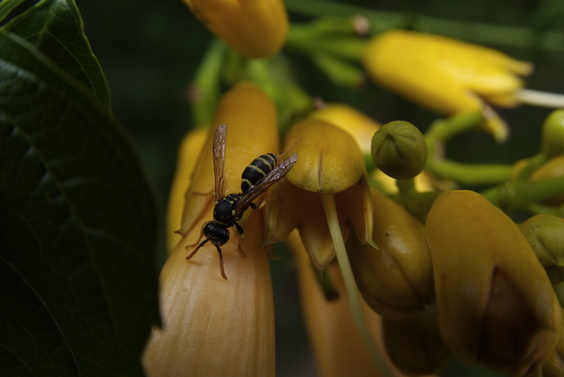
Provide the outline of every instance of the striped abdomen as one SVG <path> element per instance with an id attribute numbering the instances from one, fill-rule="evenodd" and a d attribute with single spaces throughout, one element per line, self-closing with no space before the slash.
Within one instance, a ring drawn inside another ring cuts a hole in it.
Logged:
<path id="1" fill-rule="evenodd" d="M 249 164 L 245 169 L 242 174 L 242 178 L 241 189 L 244 194 L 251 186 L 255 185 L 258 181 L 262 179 L 273 169 L 277 166 L 278 162 L 278 155 L 273 153 L 268 153 L 258 157 Z"/>

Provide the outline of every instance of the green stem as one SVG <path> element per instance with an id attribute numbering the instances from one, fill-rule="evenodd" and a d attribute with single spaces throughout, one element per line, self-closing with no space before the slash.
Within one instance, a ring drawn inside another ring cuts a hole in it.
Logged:
<path id="1" fill-rule="evenodd" d="M 542 180 L 525 182 L 519 181 L 509 182 L 505 184 L 491 188 L 481 193 L 485 197 L 495 205 L 507 211 L 511 209 L 525 209 L 530 205 L 558 195 L 564 194 L 564 177 L 559 177 Z"/>
<path id="2" fill-rule="evenodd" d="M 429 162 L 426 167 L 431 172 L 439 177 L 451 179 L 463 185 L 474 185 L 497 184 L 507 180 L 510 176 L 512 169 L 512 165 L 496 164 L 474 164 L 457 162 L 445 159 Z"/>
<path id="3" fill-rule="evenodd" d="M 220 95 L 220 80 L 226 48 L 225 44 L 219 39 L 215 39 L 210 45 L 197 71 L 194 79 L 191 85 L 192 100 L 191 104 L 192 110 L 193 123 L 195 127 L 209 127 L 212 121 L 215 108 Z"/>
<path id="4" fill-rule="evenodd" d="M 333 194 L 321 194 L 321 198 L 331 236 L 335 250 L 337 260 L 341 271 L 353 314 L 360 332 L 365 342 L 373 361 L 380 372 L 380 376 L 387 377 L 393 377 L 392 372 L 377 349 L 372 338 L 369 328 L 363 313 L 361 302 L 346 249 L 338 218 L 336 206 Z"/>
<path id="5" fill-rule="evenodd" d="M 497 25 L 474 22 L 465 22 L 425 16 L 411 12 L 407 13 L 377 11 L 340 2 L 320 0 L 284 0 L 288 11 L 314 16 L 325 16 L 329 15 L 341 17 L 349 17 L 359 15 L 366 17 L 372 26 L 372 32 L 376 33 L 393 28 L 406 28 L 445 35 L 455 38 L 480 43 L 522 48 L 533 48 L 547 51 L 558 52 L 564 51 L 564 33 L 553 31 L 537 32 L 527 28 Z"/>

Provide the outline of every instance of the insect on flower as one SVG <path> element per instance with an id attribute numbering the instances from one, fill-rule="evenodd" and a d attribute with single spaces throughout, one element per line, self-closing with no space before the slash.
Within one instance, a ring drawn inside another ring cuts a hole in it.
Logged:
<path id="1" fill-rule="evenodd" d="M 227 279 L 224 270 L 221 246 L 228 242 L 230 238 L 229 228 L 234 226 L 242 236 L 245 230 L 237 223 L 249 207 L 257 210 L 257 206 L 253 201 L 275 183 L 283 178 L 297 162 L 298 154 L 294 153 L 278 165 L 278 155 L 271 153 L 260 156 L 253 160 L 242 173 L 241 193 L 233 193 L 223 196 L 224 167 L 227 126 L 223 124 L 218 126 L 215 132 L 213 142 L 213 156 L 215 187 L 215 202 L 212 221 L 207 222 L 202 229 L 202 234 L 205 238 L 186 259 L 191 259 L 201 247 L 210 242 L 215 246 L 219 254 L 221 274 L 223 278 Z M 188 245 L 187 248 L 195 245 Z"/>

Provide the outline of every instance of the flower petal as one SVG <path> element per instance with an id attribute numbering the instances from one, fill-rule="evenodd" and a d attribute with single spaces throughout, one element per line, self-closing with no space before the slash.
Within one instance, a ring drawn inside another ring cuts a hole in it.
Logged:
<path id="1" fill-rule="evenodd" d="M 207 136 L 207 129 L 199 128 L 189 132 L 181 142 L 179 149 L 176 168 L 169 196 L 169 200 L 167 210 L 167 224 L 166 228 L 167 248 L 168 252 L 171 252 L 181 239 L 180 234 L 176 233 L 181 223 L 184 198 L 184 193 L 190 185 L 192 173 L 198 160 L 199 155 Z"/>
<path id="2" fill-rule="evenodd" d="M 253 58 L 264 58 L 275 54 L 282 46 L 286 38 L 288 30 L 288 17 L 283 2 L 279 0 L 184 0 L 197 18 L 213 32 L 239 53 L 246 57 Z"/>
<path id="3" fill-rule="evenodd" d="M 286 148 L 290 148 L 289 153 L 298 152 L 299 160 L 287 176 L 288 181 L 305 190 L 321 193 L 336 193 L 344 190 L 356 184 L 365 174 L 364 161 L 357 143 L 349 133 L 323 120 L 308 118 L 295 124 L 290 130 L 285 141 Z"/>
<path id="4" fill-rule="evenodd" d="M 185 261 L 187 238 L 178 245 L 168 259 L 161 273 L 161 311 L 163 319 L 163 329 L 154 329 L 144 353 L 143 364 L 148 376 L 184 376 L 188 373 L 191 377 L 228 376 L 240 377 L 255 376 L 275 376 L 274 347 L 274 322 L 273 301 L 268 256 L 270 250 L 260 247 L 263 237 L 261 216 L 257 212 L 248 221 L 242 247 L 246 252 L 246 258 L 238 250 L 238 236 L 234 236 L 227 244 L 222 247 L 225 267 L 230 279 L 225 281 L 219 273 L 218 254 L 213 245 L 207 243 L 190 262 Z"/>

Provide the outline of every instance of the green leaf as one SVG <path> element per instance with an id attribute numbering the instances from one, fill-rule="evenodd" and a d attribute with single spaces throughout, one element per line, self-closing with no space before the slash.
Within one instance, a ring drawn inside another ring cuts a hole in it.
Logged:
<path id="1" fill-rule="evenodd" d="M 1 0 L 0 5 L 0 24 L 4 24 L 3 29 L 14 33 L 30 42 L 41 52 L 59 65 L 65 71 L 88 88 L 102 105 L 109 106 L 110 96 L 106 81 L 98 60 L 93 53 L 88 40 L 84 34 L 83 23 L 74 0 L 41 0 L 29 7 L 29 2 L 19 0 Z M 18 13 L 10 19 L 10 13 Z"/>
<path id="2" fill-rule="evenodd" d="M 156 240 L 156 213 L 154 197 L 138 158 L 121 126 L 113 119 L 107 107 L 101 105 L 91 93 L 92 86 L 84 86 L 63 70 L 28 41 L 12 32 L 0 29 L 0 376 L 143 376 L 140 356 L 152 325 L 158 321 L 157 282 L 153 256 Z"/>

